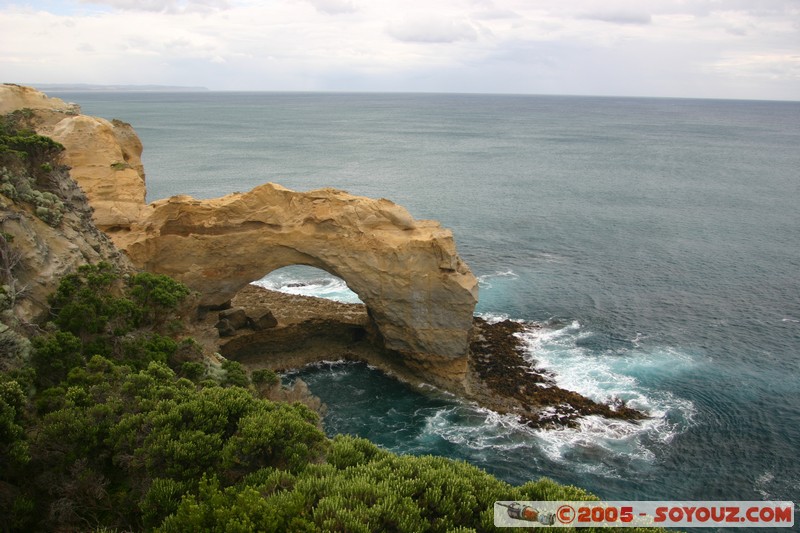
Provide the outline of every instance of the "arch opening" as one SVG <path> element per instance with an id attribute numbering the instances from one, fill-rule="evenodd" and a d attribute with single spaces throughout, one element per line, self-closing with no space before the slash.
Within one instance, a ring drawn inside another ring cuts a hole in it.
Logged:
<path id="1" fill-rule="evenodd" d="M 320 268 L 300 264 L 283 267 L 274 270 L 260 279 L 252 282 L 253 285 L 279 292 L 296 295 L 319 297 L 343 303 L 363 304 L 364 303 L 354 291 L 350 289 L 345 280 Z"/>

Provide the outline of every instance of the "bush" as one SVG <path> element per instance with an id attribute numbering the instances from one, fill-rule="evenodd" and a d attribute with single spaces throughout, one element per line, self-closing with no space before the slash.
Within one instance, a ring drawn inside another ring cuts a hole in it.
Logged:
<path id="1" fill-rule="evenodd" d="M 142 310 L 144 322 L 149 325 L 156 325 L 164 323 L 166 316 L 175 311 L 190 293 L 189 289 L 184 285 L 165 275 L 146 273 L 138 273 L 130 278 L 129 285 L 129 290 L 131 298 Z"/>
<path id="2" fill-rule="evenodd" d="M 272 386 L 277 385 L 280 381 L 279 377 L 272 371 L 268 369 L 262 369 L 251 372 L 251 381 L 255 384 L 261 385 Z"/>
<path id="3" fill-rule="evenodd" d="M 31 119 L 34 112 L 26 113 L 16 111 L 0 118 L 0 165 L 25 169 L 30 177 L 37 178 L 51 172 L 64 148 L 61 144 L 47 137 L 36 134 L 31 127 Z"/>
<path id="4" fill-rule="evenodd" d="M 131 300 L 119 295 L 121 290 L 116 269 L 108 263 L 102 262 L 95 265 L 85 265 L 80 267 L 76 273 L 65 276 L 61 281 L 55 293 L 50 297 L 51 311 L 55 324 L 61 328 L 85 339 L 98 334 L 106 334 L 123 335 L 137 326 L 141 317 L 141 311 Z"/>
<path id="5" fill-rule="evenodd" d="M 56 385 L 66 378 L 68 371 L 84 363 L 84 358 L 82 354 L 82 343 L 77 337 L 68 331 L 58 331 L 34 338 L 32 344 L 33 348 L 32 363 L 36 371 L 36 377 L 38 385 L 49 386 Z"/>
<path id="6" fill-rule="evenodd" d="M 4 168 L 0 174 L 0 193 L 13 200 L 31 204 L 37 217 L 54 227 L 58 226 L 63 218 L 65 207 L 62 201 L 53 193 L 36 189 L 33 178 L 25 174 L 13 173 Z"/>
<path id="7" fill-rule="evenodd" d="M 241 364 L 235 361 L 226 360 L 221 365 L 221 367 L 224 372 L 221 382 L 222 386 L 228 386 L 247 387 L 250 383 L 245 369 Z"/>
<path id="8" fill-rule="evenodd" d="M 0 471 L 16 469 L 29 461 L 30 457 L 23 425 L 23 415 L 27 400 L 22 388 L 16 380 L 0 380 Z"/>

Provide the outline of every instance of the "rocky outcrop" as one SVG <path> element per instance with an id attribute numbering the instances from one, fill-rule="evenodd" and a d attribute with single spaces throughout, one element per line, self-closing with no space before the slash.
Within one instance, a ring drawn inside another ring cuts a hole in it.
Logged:
<path id="1" fill-rule="evenodd" d="M 67 173 L 53 173 L 50 192 L 58 196 L 64 207 L 63 218 L 55 228 L 33 214 L 31 208 L 0 194 L 0 230 L 6 235 L 10 252 L 15 258 L 14 279 L 19 295 L 12 303 L 14 315 L 23 322 L 35 322 L 49 307 L 46 299 L 56 288 L 62 276 L 87 263 L 109 262 L 124 271 L 133 269 L 132 264 L 92 222 L 92 212 L 85 195 Z"/>
<path id="2" fill-rule="evenodd" d="M 71 176 L 78 182 L 94 208 L 94 222 L 102 230 L 108 232 L 129 228 L 132 223 L 138 221 L 145 206 L 145 175 L 141 160 L 142 144 L 131 125 L 118 120 L 109 121 L 101 118 L 81 115 L 79 106 L 56 98 L 50 98 L 35 89 L 4 83 L 0 88 L 0 115 L 17 110 L 31 110 L 25 114 L 38 133 L 52 138 L 65 146 L 63 162 L 71 168 Z"/>
<path id="3" fill-rule="evenodd" d="M 419 358 L 398 357 L 396 353 L 385 349 L 377 337 L 364 305 L 340 303 L 313 297 L 284 294 L 249 285 L 234 297 L 232 312 L 240 311 L 247 316 L 260 314 L 269 309 L 275 309 L 276 326 L 268 331 L 255 331 L 246 327 L 236 330 L 233 336 L 220 340 L 219 349 L 226 358 L 238 361 L 251 370 L 267 369 L 280 372 L 326 361 L 350 361 L 367 363 L 413 386 L 433 384 L 499 413 L 515 415 L 522 422 L 533 428 L 553 428 L 576 427 L 582 417 L 597 415 L 610 419 L 633 421 L 645 419 L 645 414 L 628 407 L 622 402 L 603 404 L 558 386 L 553 375 L 526 359 L 521 333 L 545 332 L 548 328 L 538 324 L 509 321 L 490 323 L 476 316 L 471 331 L 467 373 L 463 380 L 454 381 L 442 372 L 445 366 L 442 361 L 432 369 L 436 372 L 419 372 Z M 214 318 L 210 315 L 207 320 L 208 327 Z"/>
<path id="4" fill-rule="evenodd" d="M 86 193 L 94 209 L 94 221 L 100 229 L 109 233 L 128 228 L 139 220 L 145 207 L 145 176 L 141 160 L 142 144 L 130 125 L 118 120 L 110 121 L 99 118 L 81 115 L 65 118 L 53 126 L 49 136 L 65 146 L 64 163 L 70 166 L 72 176 Z"/>
<path id="5" fill-rule="evenodd" d="M 433 221 L 415 221 L 406 210 L 387 200 L 363 198 L 330 188 L 300 194 L 274 184 L 264 184 L 247 193 L 200 201 L 187 196 L 179 196 L 150 204 L 142 219 L 128 231 L 111 234 L 117 243 L 135 263 L 146 270 L 170 275 L 202 293 L 203 303 L 210 306 L 226 303 L 244 286 L 278 268 L 296 264 L 315 266 L 342 278 L 366 305 L 388 349 L 407 354 L 429 366 L 436 366 L 439 359 L 463 358 L 466 354 L 473 310 L 477 299 L 477 280 L 457 255 L 452 233 Z"/>
<path id="6" fill-rule="evenodd" d="M 367 306 L 371 318 L 387 349 L 407 356 L 409 366 L 420 372 L 458 381 L 466 374 L 468 335 L 477 298 L 477 280 L 457 255 L 452 233 L 435 222 L 416 220 L 403 208 L 387 200 L 359 197 L 330 188 L 300 193 L 269 183 L 247 193 L 200 201 L 184 195 L 145 205 L 144 175 L 140 162 L 141 145 L 129 124 L 77 115 L 74 106 L 18 86 L 4 85 L 0 99 L 9 99 L 17 106 L 42 110 L 39 132 L 51 136 L 66 147 L 65 162 L 72 167 L 71 174 L 85 192 L 94 209 L 94 219 L 99 228 L 107 232 L 119 248 L 125 251 L 137 267 L 172 276 L 202 294 L 202 303 L 208 306 L 224 304 L 247 284 L 280 267 L 297 264 L 315 266 L 342 278 Z M 62 113 L 56 123 L 53 114 Z"/>
<path id="7" fill-rule="evenodd" d="M 54 112 L 56 117 L 60 115 L 59 121 L 65 114 L 70 114 L 74 115 L 80 113 L 80 107 L 75 104 L 68 103 L 58 98 L 49 97 L 45 94 L 35 89 L 14 84 L 5 83 L 0 86 L 0 114 L 6 114 L 18 110 L 28 109 L 35 110 L 42 116 L 51 116 L 50 112 Z"/>

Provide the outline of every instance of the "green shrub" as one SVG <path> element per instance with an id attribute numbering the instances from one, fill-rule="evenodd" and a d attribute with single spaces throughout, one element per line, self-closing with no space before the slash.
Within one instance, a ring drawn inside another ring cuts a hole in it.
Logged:
<path id="1" fill-rule="evenodd" d="M 0 380 L 0 471 L 15 469 L 31 460 L 23 426 L 23 415 L 27 400 L 22 388 L 16 380 Z"/>
<path id="2" fill-rule="evenodd" d="M 12 113 L 0 118 L 0 164 L 4 166 L 15 166 L 26 170 L 28 175 L 35 178 L 52 171 L 53 166 L 57 161 L 64 148 L 61 144 L 47 137 L 36 134 L 30 127 L 29 123 L 26 119 L 31 118 L 17 112 Z"/>
<path id="3" fill-rule="evenodd" d="M 149 488 L 143 497 L 140 504 L 142 515 L 142 520 L 146 528 L 151 528 L 159 525 L 163 520 L 163 518 L 172 514 L 177 510 L 183 495 L 191 485 L 184 482 L 179 482 L 172 479 L 156 478 L 152 480 Z"/>
<path id="4" fill-rule="evenodd" d="M 122 340 L 122 354 L 121 361 L 131 366 L 135 369 L 139 369 L 146 368 L 150 362 L 154 362 L 167 363 L 174 355 L 179 345 L 175 340 L 155 333 L 150 334 L 141 334 L 128 336 Z"/>
<path id="5" fill-rule="evenodd" d="M 29 361 L 31 354 L 31 344 L 28 339 L 2 323 L 0 323 L 0 355 L 0 371 L 20 370 Z M 0 310 L 7 304 L 4 298 L 5 292 L 0 286 Z"/>
<path id="6" fill-rule="evenodd" d="M 143 317 L 147 324 L 153 325 L 163 323 L 165 317 L 178 308 L 190 293 L 189 289 L 184 285 L 165 275 L 148 273 L 144 272 L 132 276 L 129 281 L 129 288 L 131 299 L 142 309 Z"/>
<path id="7" fill-rule="evenodd" d="M 274 385 L 280 382 L 278 375 L 272 371 L 268 369 L 262 369 L 251 372 L 251 379 L 253 383 L 258 384 Z"/>
<path id="8" fill-rule="evenodd" d="M 180 369 L 180 375 L 195 382 L 198 381 L 205 376 L 206 369 L 204 364 L 196 362 L 188 361 L 181 364 Z"/>
<path id="9" fill-rule="evenodd" d="M 245 369 L 241 364 L 235 361 L 226 360 L 221 365 L 221 367 L 224 372 L 221 384 L 224 386 L 228 386 L 247 387 L 250 383 Z"/>
<path id="10" fill-rule="evenodd" d="M 82 364 L 84 360 L 82 353 L 82 345 L 80 339 L 68 331 L 57 331 L 57 332 L 35 337 L 32 342 L 33 351 L 32 356 L 32 364 L 36 371 L 37 383 L 44 386 L 52 386 L 60 383 L 71 369 Z"/>

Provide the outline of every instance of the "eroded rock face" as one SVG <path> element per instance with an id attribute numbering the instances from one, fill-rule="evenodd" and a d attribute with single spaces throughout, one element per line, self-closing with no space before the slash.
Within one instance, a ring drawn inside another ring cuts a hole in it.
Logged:
<path id="1" fill-rule="evenodd" d="M 3 83 L 0 87 L 0 113 L 4 114 L 20 109 L 28 109 L 36 113 L 27 115 L 38 133 L 50 137 L 64 145 L 63 162 L 71 167 L 70 174 L 79 184 L 94 208 L 94 220 L 99 229 L 108 232 L 126 228 L 139 219 L 145 204 L 145 173 L 141 162 L 142 144 L 131 125 L 118 120 L 109 121 L 104 119 L 80 114 L 80 107 L 57 98 L 51 98 L 32 88 Z"/>
<path id="2" fill-rule="evenodd" d="M 123 271 L 133 271 L 133 266 L 125 255 L 120 252 L 106 235 L 97 229 L 92 220 L 92 212 L 86 197 L 73 180 L 65 172 L 56 176 L 57 180 L 52 190 L 65 205 L 63 219 L 57 227 L 52 227 L 32 214 L 30 209 L 16 203 L 0 194 L 0 230 L 12 237 L 12 247 L 19 255 L 19 265 L 14 269 L 19 287 L 24 287 L 24 296 L 16 301 L 13 308 L 15 316 L 22 322 L 36 322 L 50 309 L 46 298 L 55 291 L 62 276 L 87 263 L 109 262 Z"/>
<path id="3" fill-rule="evenodd" d="M 415 221 L 405 209 L 389 201 L 354 196 L 342 191 L 327 189 L 298 193 L 274 184 L 265 184 L 245 193 L 200 201 L 187 196 L 179 196 L 150 204 L 143 218 L 128 231 L 111 234 L 115 241 L 136 264 L 149 271 L 168 274 L 201 292 L 205 305 L 219 305 L 233 297 L 242 287 L 278 268 L 296 264 L 310 265 L 327 271 L 343 279 L 367 306 L 389 349 L 411 354 L 425 354 L 432 357 L 458 358 L 466 354 L 473 310 L 477 300 L 477 280 L 457 255 L 452 233 L 434 221 Z"/>
<path id="4" fill-rule="evenodd" d="M 12 84 L 5 83 L 0 86 L 0 114 L 5 114 L 22 109 L 30 109 L 42 112 L 51 111 L 61 114 L 76 114 L 80 112 L 80 107 L 75 104 L 68 103 L 58 98 L 49 97 L 44 93 L 33 88 Z"/>
<path id="5" fill-rule="evenodd" d="M 142 144 L 130 125 L 118 120 L 110 121 L 99 118 L 80 115 L 65 118 L 53 126 L 49 136 L 65 146 L 64 163 L 70 166 L 72 176 L 86 193 L 94 209 L 94 219 L 97 226 L 104 231 L 112 231 L 129 228 L 132 224 L 138 221 L 145 206 L 145 177 L 141 160 Z"/>
<path id="6" fill-rule="evenodd" d="M 74 106 L 19 86 L 3 86 L 2 99 L 13 100 L 13 105 L 41 110 L 40 133 L 53 137 L 66 147 L 65 162 L 72 167 L 71 174 L 85 192 L 94 210 L 94 220 L 140 269 L 171 275 L 201 293 L 204 305 L 218 305 L 230 300 L 239 289 L 280 267 L 297 264 L 315 266 L 340 277 L 363 300 L 388 349 L 409 355 L 409 367 L 456 380 L 465 373 L 469 331 L 477 295 L 477 280 L 457 254 L 452 233 L 433 221 L 415 220 L 405 209 L 387 200 L 358 197 L 332 188 L 300 193 L 269 183 L 247 192 L 206 201 L 180 195 L 145 206 L 145 181 L 140 159 L 142 146 L 132 129 L 125 123 L 78 115 Z"/>
<path id="7" fill-rule="evenodd" d="M 47 192 L 52 193 L 64 204 L 63 219 L 54 227 L 35 216 L 31 206 L 0 194 L 0 229 L 9 237 L 11 253 L 17 263 L 14 269 L 15 285 L 19 295 L 12 302 L 14 316 L 22 323 L 37 322 L 49 308 L 47 298 L 57 287 L 62 276 L 76 270 L 80 265 L 105 261 L 113 264 L 123 271 L 133 271 L 133 266 L 125 255 L 121 254 L 105 233 L 99 231 L 93 222 L 90 202 L 84 192 L 66 172 L 60 170 L 51 174 Z M 41 134 L 49 135 L 56 123 L 78 119 L 79 107 L 56 98 L 51 98 L 31 88 L 3 83 L 0 87 L 0 115 L 21 109 L 26 111 L 20 115 Z"/>

